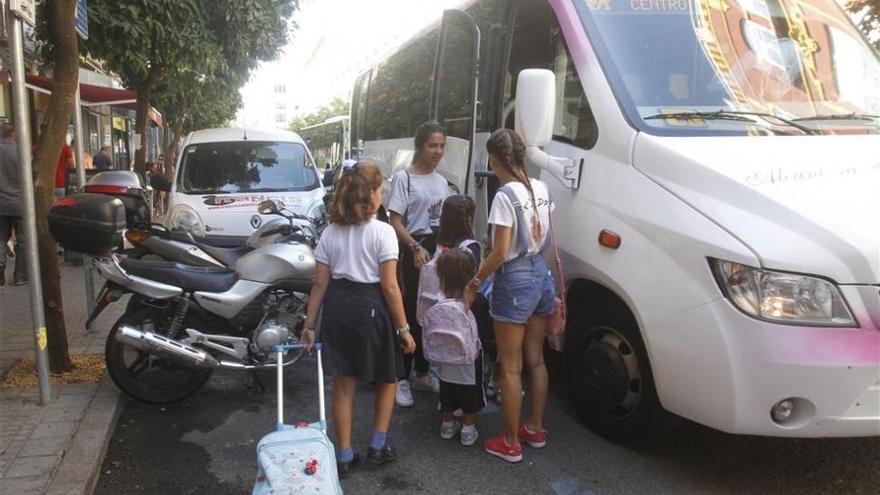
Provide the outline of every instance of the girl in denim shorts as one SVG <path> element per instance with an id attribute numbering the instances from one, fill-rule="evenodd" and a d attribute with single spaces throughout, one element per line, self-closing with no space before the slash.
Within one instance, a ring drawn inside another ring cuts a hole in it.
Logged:
<path id="1" fill-rule="evenodd" d="M 494 284 L 490 304 L 501 367 L 502 412 L 504 433 L 483 443 L 486 451 L 510 462 L 522 461 L 521 441 L 534 448 L 544 447 L 546 440 L 543 419 L 548 394 L 549 378 L 543 359 L 543 345 L 546 328 L 546 317 L 554 312 L 555 284 L 541 252 L 549 234 L 549 222 L 552 207 L 546 183 L 528 177 L 525 165 L 525 146 L 516 131 L 500 128 L 492 134 L 487 144 L 491 168 L 502 184 L 492 203 L 489 219 L 492 230 L 492 249 L 467 287 L 466 300 L 472 301 L 482 281 L 494 273 Z M 522 383 L 523 355 L 530 385 L 530 408 L 528 421 L 520 423 L 522 400 Z"/>

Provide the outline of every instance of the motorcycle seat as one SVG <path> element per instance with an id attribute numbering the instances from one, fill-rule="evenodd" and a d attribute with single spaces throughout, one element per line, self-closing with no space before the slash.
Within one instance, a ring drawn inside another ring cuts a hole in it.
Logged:
<path id="1" fill-rule="evenodd" d="M 196 241 L 196 245 L 205 252 L 228 267 L 234 267 L 238 260 L 245 255 L 253 251 L 253 248 L 245 246 L 230 248 L 216 247 Z"/>
<path id="2" fill-rule="evenodd" d="M 160 261 L 147 261 L 128 258 L 120 261 L 120 266 L 131 275 L 151 280 L 191 291 L 211 292 L 216 293 L 228 291 L 238 280 L 238 276 L 235 271 L 227 268 L 213 267 L 194 267 L 174 262 Z"/>

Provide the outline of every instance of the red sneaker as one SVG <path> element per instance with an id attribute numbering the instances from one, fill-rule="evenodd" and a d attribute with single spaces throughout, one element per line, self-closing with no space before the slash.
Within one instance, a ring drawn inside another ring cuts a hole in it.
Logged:
<path id="1" fill-rule="evenodd" d="M 522 448 L 520 444 L 508 445 L 503 434 L 489 439 L 484 442 L 484 449 L 489 453 L 512 463 L 520 462 L 522 459 Z"/>
<path id="2" fill-rule="evenodd" d="M 518 431 L 518 435 L 520 442 L 524 442 L 533 448 L 543 448 L 546 444 L 546 430 L 543 429 L 537 433 L 532 431 L 524 424 L 520 424 Z"/>

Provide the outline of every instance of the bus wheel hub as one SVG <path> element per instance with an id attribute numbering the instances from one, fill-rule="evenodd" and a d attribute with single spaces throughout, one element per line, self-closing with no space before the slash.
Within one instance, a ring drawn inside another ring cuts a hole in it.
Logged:
<path id="1" fill-rule="evenodd" d="M 590 342 L 585 352 L 584 374 L 587 392 L 599 406 L 616 415 L 627 415 L 637 407 L 641 394 L 641 374 L 637 357 L 633 348 L 626 339 L 612 328 L 606 327 L 601 335 Z"/>

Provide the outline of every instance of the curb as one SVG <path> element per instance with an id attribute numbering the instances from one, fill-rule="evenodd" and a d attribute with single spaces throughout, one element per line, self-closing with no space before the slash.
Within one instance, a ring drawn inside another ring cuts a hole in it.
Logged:
<path id="1" fill-rule="evenodd" d="M 96 391 L 64 455 L 60 465 L 50 481 L 45 493 L 49 495 L 91 495 L 97 483 L 104 457 L 121 411 L 121 396 L 109 377 L 106 373 Z"/>

